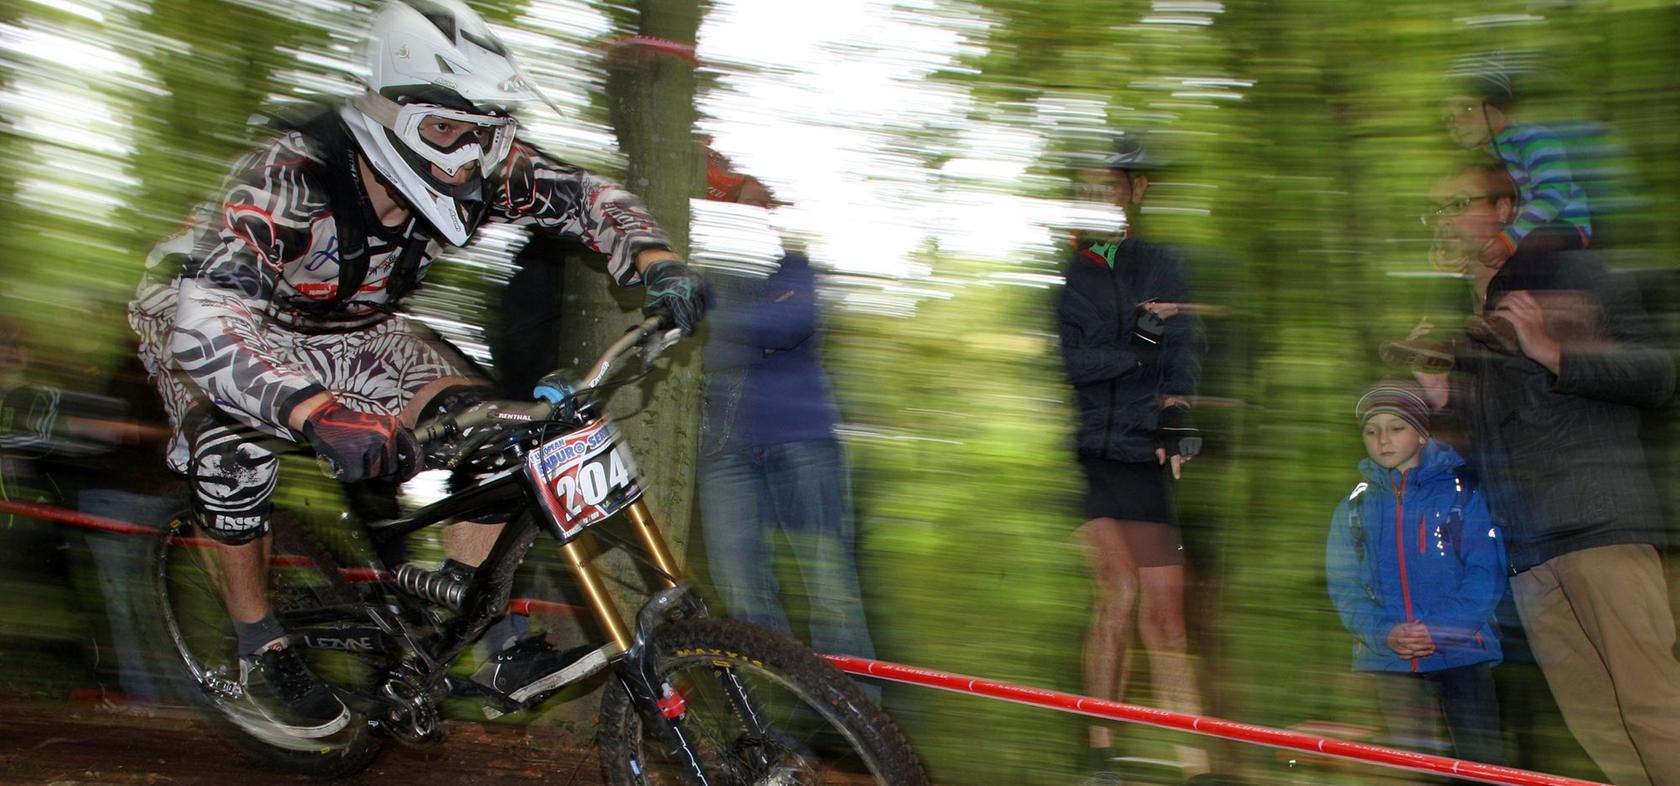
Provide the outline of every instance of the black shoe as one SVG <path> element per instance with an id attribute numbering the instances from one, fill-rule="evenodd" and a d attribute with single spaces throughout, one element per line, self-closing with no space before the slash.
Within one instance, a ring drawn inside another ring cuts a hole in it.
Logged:
<path id="1" fill-rule="evenodd" d="M 474 682 L 493 691 L 507 695 L 515 702 L 523 704 L 593 672 L 606 663 L 605 653 L 593 646 L 586 645 L 563 651 L 555 650 L 542 633 L 536 633 L 525 637 L 498 653 L 476 671 L 471 678 Z"/>
<path id="2" fill-rule="evenodd" d="M 288 647 L 267 649 L 252 659 L 241 659 L 241 680 L 247 698 L 256 709 L 276 727 L 289 735 L 304 738 L 316 738 L 328 736 L 344 728 L 348 723 L 350 716 L 348 709 L 309 669 L 300 655 Z"/>

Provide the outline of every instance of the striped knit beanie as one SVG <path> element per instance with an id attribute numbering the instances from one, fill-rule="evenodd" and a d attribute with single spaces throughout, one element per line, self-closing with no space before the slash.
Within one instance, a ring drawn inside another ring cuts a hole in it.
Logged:
<path id="1" fill-rule="evenodd" d="M 1356 418 L 1362 426 L 1371 417 L 1377 414 L 1391 414 L 1405 421 L 1422 435 L 1428 438 L 1430 431 L 1430 409 L 1420 385 L 1409 380 L 1389 379 L 1375 384 L 1366 391 L 1356 405 Z"/>

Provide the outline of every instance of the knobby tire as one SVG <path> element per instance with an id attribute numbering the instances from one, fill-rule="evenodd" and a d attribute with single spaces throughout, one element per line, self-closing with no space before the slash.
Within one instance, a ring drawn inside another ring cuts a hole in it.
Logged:
<path id="1" fill-rule="evenodd" d="M 715 784 L 785 783 L 878 784 L 885 786 L 927 786 L 927 778 L 905 738 L 886 714 L 856 684 L 803 645 L 778 633 L 735 620 L 702 618 L 675 621 L 658 629 L 651 642 L 656 674 L 684 697 L 688 709 L 683 724 L 694 738 L 709 780 Z M 688 783 L 666 755 L 663 741 L 643 736 L 643 722 L 624 687 L 614 680 L 603 697 L 599 735 L 604 781 L 611 786 L 646 786 Z M 766 741 L 745 733 L 740 716 L 720 697 L 719 676 L 723 667 L 734 673 L 747 688 L 755 711 L 767 716 L 776 730 Z M 766 772 L 765 756 L 777 761 Z"/>
<path id="2" fill-rule="evenodd" d="M 383 740 L 375 736 L 366 716 L 353 708 L 347 728 L 322 740 L 305 743 L 296 739 L 265 739 L 240 723 L 241 699 L 230 697 L 226 680 L 238 681 L 232 626 L 212 576 L 210 548 L 190 513 L 176 516 L 157 544 L 153 560 L 153 594 L 158 606 L 158 623 L 175 655 L 172 661 L 177 673 L 172 681 L 187 700 L 246 756 L 267 769 L 322 778 L 342 777 L 364 770 L 380 753 Z M 289 555 L 284 568 L 270 566 L 269 595 L 277 618 L 296 612 L 342 606 L 352 609 L 359 601 L 354 587 L 339 574 L 337 562 L 294 522 L 276 520 L 272 555 Z M 318 676 L 326 677 L 319 653 L 304 652 Z M 370 689 L 366 684 L 350 684 L 343 687 L 364 692 Z M 349 666 L 353 675 L 363 673 L 355 664 Z M 333 654 L 342 660 L 354 656 Z"/>

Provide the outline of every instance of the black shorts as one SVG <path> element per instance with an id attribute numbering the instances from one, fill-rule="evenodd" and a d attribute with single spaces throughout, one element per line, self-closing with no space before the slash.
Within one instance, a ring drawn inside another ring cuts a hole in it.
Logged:
<path id="1" fill-rule="evenodd" d="M 1086 521 L 1104 518 L 1117 520 L 1131 560 L 1138 568 L 1184 564 L 1182 538 L 1175 513 L 1170 483 L 1170 468 L 1153 462 L 1122 462 L 1081 456 L 1080 461 L 1086 475 L 1088 486 L 1085 505 Z"/>
<path id="2" fill-rule="evenodd" d="M 1124 521 L 1151 522 L 1177 526 L 1170 481 L 1170 468 L 1155 462 L 1124 462 L 1083 456 L 1079 459 L 1087 480 L 1085 503 L 1085 519 L 1112 518 Z"/>

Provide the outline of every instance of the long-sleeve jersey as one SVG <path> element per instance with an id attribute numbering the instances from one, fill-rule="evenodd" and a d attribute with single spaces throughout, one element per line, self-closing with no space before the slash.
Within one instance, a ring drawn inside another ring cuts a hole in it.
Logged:
<path id="1" fill-rule="evenodd" d="M 391 286 L 403 248 L 420 227 L 413 216 L 397 227 L 383 227 L 365 203 L 348 208 L 362 210 L 368 265 L 357 292 L 338 298 L 341 271 L 340 240 L 329 194 L 334 167 L 352 167 L 348 158 L 332 162 L 322 143 L 297 131 L 287 131 L 241 160 L 231 173 L 223 199 L 200 206 L 185 231 L 161 243 L 148 258 L 149 278 L 131 305 L 131 322 L 143 337 L 142 353 L 154 373 L 173 365 L 222 408 L 282 431 L 289 409 L 324 388 L 309 368 L 284 361 L 283 343 L 316 334 L 360 331 L 386 320 L 410 288 Z M 614 183 L 547 157 L 521 141 L 485 182 L 485 221 L 533 226 L 544 232 L 577 237 L 607 256 L 609 273 L 623 286 L 640 283 L 633 261 L 642 250 L 670 248 L 668 242 L 636 197 Z M 428 239 L 411 276 L 418 283 L 442 246 Z"/>
<path id="2" fill-rule="evenodd" d="M 1573 178 L 1565 145 L 1559 137 L 1543 125 L 1513 124 L 1500 129 L 1494 136 L 1491 147 L 1517 185 L 1519 202 L 1516 215 L 1500 235 L 1513 251 L 1536 227 L 1567 225 L 1580 231 L 1583 242 L 1591 239 L 1591 221 L 1586 192 Z"/>

